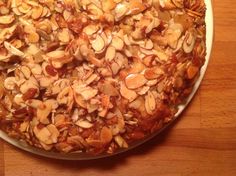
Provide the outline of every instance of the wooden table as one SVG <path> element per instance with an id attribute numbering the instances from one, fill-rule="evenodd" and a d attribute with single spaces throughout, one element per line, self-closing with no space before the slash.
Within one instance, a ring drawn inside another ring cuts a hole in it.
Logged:
<path id="1" fill-rule="evenodd" d="M 42 175 L 51 176 L 65 176 L 88 175 L 98 176 L 103 175 L 109 176 L 126 175 L 133 176 L 170 175 L 177 176 L 196 175 L 203 176 L 220 175 L 231 176 L 236 175 L 236 31 L 236 4 L 235 0 L 214 0 L 215 34 L 215 40 L 211 60 L 203 82 L 196 96 L 187 109 L 175 123 L 160 136 L 155 138 L 149 142 L 131 151 L 112 158 L 90 161 L 59 161 L 36 156 L 22 151 L 0 140 L 0 176 L 38 176 Z"/>

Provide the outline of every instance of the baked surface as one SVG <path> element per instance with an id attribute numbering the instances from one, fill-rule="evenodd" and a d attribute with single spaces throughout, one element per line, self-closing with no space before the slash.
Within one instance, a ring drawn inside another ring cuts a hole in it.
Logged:
<path id="1" fill-rule="evenodd" d="M 47 150 L 54 150 L 60 152 L 89 152 L 95 154 L 105 152 L 112 153 L 120 148 L 127 148 L 132 142 L 140 140 L 160 129 L 174 117 L 178 107 L 191 92 L 200 70 L 205 60 L 205 6 L 203 1 L 185 0 L 158 0 L 148 1 L 136 0 L 124 1 L 118 0 L 86 1 L 64 0 L 28 1 L 20 0 L 0 1 L 0 69 L 1 73 L 0 98 L 0 127 L 12 137 L 27 141 L 30 145 Z"/>

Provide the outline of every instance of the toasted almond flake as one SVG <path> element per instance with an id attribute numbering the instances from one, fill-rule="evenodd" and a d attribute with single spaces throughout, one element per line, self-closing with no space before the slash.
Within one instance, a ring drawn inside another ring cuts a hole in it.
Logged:
<path id="1" fill-rule="evenodd" d="M 103 39 L 100 35 L 97 35 L 94 41 L 93 39 L 91 43 L 92 44 L 92 48 L 97 52 L 98 52 L 104 49 L 105 45 L 105 43 Z"/>
<path id="2" fill-rule="evenodd" d="M 148 114 L 152 115 L 156 107 L 156 101 L 154 96 L 151 91 L 148 91 L 148 93 L 145 97 L 145 107 Z"/>
<path id="3" fill-rule="evenodd" d="M 120 83 L 121 88 L 120 86 L 120 92 L 123 97 L 129 100 L 129 102 L 131 102 L 136 99 L 138 95 L 137 94 L 136 92 L 127 88 L 124 83 Z"/>
<path id="4" fill-rule="evenodd" d="M 24 56 L 24 53 L 16 48 L 12 45 L 9 43 L 5 41 L 4 44 L 4 46 L 11 54 L 22 57 Z"/>
<path id="5" fill-rule="evenodd" d="M 37 117 L 40 122 L 44 124 L 49 124 L 49 120 L 48 117 L 51 112 L 52 108 L 52 105 L 48 103 L 44 103 L 37 108 L 37 112 L 35 113 L 37 113 Z"/>
<path id="6" fill-rule="evenodd" d="M 117 50 L 119 51 L 123 49 L 124 45 L 124 44 L 123 40 L 119 37 L 118 36 L 114 36 L 112 40 L 112 41 L 111 45 Z"/>
<path id="7" fill-rule="evenodd" d="M 92 24 L 87 26 L 83 29 L 83 32 L 87 34 L 89 36 L 93 35 L 94 34 L 99 30 L 99 26 L 97 25 Z"/>
<path id="8" fill-rule="evenodd" d="M 191 53 L 194 47 L 196 39 L 195 38 L 194 34 L 190 32 L 186 32 L 185 38 L 183 42 L 183 49 L 185 53 Z"/>
<path id="9" fill-rule="evenodd" d="M 101 131 L 100 137 L 102 142 L 105 144 L 107 144 L 111 142 L 112 138 L 113 138 L 112 133 L 110 129 L 111 128 L 109 128 L 105 126 L 104 126 Z"/>
<path id="10" fill-rule="evenodd" d="M 159 77 L 164 74 L 163 70 L 157 67 L 152 67 L 154 68 L 149 68 L 144 71 L 144 74 L 145 78 L 149 80 L 158 78 Z"/>
<path id="11" fill-rule="evenodd" d="M 107 12 L 115 8 L 116 7 L 116 3 L 112 0 L 103 0 L 101 1 L 102 5 L 102 8 L 104 12 Z"/>
<path id="12" fill-rule="evenodd" d="M 0 24 L 8 24 L 12 23 L 15 19 L 14 15 L 6 15 L 4 16 L 0 16 Z"/>
<path id="13" fill-rule="evenodd" d="M 132 74 L 128 75 L 125 79 L 125 83 L 127 87 L 127 88 L 131 89 L 135 89 L 143 86 L 147 81 L 147 79 L 143 76 L 145 75 L 139 74 Z"/>
<path id="14" fill-rule="evenodd" d="M 110 62 L 111 61 L 115 58 L 116 54 L 116 50 L 115 47 L 111 46 L 110 45 L 107 49 L 105 57 L 106 60 Z"/>
<path id="15" fill-rule="evenodd" d="M 114 137 L 115 141 L 119 146 L 119 147 L 124 148 L 128 148 L 128 145 L 126 141 L 119 135 Z"/>
<path id="16" fill-rule="evenodd" d="M 16 78 L 14 77 L 9 77 L 5 79 L 4 83 L 4 87 L 9 90 L 13 90 L 15 88 L 16 84 Z"/>
<path id="17" fill-rule="evenodd" d="M 75 123 L 75 124 L 82 128 L 83 128 L 87 129 L 93 127 L 93 124 L 85 120 L 80 120 Z"/>
<path id="18" fill-rule="evenodd" d="M 119 3 L 119 5 L 118 3 L 115 9 L 115 17 L 116 21 L 118 21 L 123 18 L 128 11 L 128 8 L 126 4 Z"/>

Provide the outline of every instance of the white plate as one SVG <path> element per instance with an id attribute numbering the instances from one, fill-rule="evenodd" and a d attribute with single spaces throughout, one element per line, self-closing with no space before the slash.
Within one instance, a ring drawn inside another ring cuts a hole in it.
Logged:
<path id="1" fill-rule="evenodd" d="M 0 138 L 1 138 L 7 142 L 21 149 L 34 154 L 39 155 L 46 157 L 58 159 L 75 160 L 85 160 L 101 158 L 111 156 L 111 155 L 107 154 L 103 154 L 96 156 L 91 155 L 84 153 L 75 153 L 63 154 L 51 152 L 44 151 L 33 147 L 29 146 L 24 142 L 19 141 L 9 137 L 7 134 L 0 130 Z M 179 116 L 189 103 L 195 94 L 197 90 L 199 87 L 207 68 L 212 48 L 213 38 L 213 15 L 212 4 L 210 0 L 206 0 L 206 6 L 207 8 L 205 22 L 206 20 L 206 42 L 207 50 L 206 61 L 204 65 L 201 69 L 200 77 L 198 79 L 194 86 L 194 88 L 192 92 L 188 98 L 185 104 L 179 106 L 179 109 L 175 116 L 175 119 Z M 122 149 L 114 153 L 113 155 L 129 150 L 142 144 L 153 137 L 158 134 L 167 127 L 170 123 L 167 125 L 159 131 L 153 134 L 147 138 L 134 144 L 127 149 Z"/>

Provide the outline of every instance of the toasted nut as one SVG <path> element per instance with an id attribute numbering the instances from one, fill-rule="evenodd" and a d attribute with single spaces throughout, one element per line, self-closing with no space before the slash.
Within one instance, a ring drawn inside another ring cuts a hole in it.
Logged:
<path id="1" fill-rule="evenodd" d="M 144 74 L 145 78 L 149 80 L 156 79 L 162 75 L 164 74 L 163 70 L 161 70 L 161 69 L 157 67 L 152 67 L 154 68 L 149 68 L 145 70 Z"/>
<path id="2" fill-rule="evenodd" d="M 5 41 L 4 44 L 5 47 L 11 54 L 22 57 L 24 56 L 24 53 L 19 50 L 9 43 Z"/>
<path id="3" fill-rule="evenodd" d="M 152 115 L 156 107 L 156 101 L 154 96 L 150 90 L 147 95 L 145 97 L 145 107 L 148 114 Z"/>
<path id="4" fill-rule="evenodd" d="M 135 89 L 143 86 L 147 81 L 147 79 L 143 76 L 145 75 L 139 74 L 131 74 L 127 76 L 125 80 L 125 81 L 127 88 L 131 89 Z"/>
<path id="5" fill-rule="evenodd" d="M 199 72 L 199 68 L 195 66 L 191 65 L 190 65 L 187 70 L 187 75 L 188 79 L 193 79 L 197 74 Z"/>
<path id="6" fill-rule="evenodd" d="M 48 103 L 44 103 L 40 105 L 37 109 L 37 117 L 40 122 L 44 124 L 49 124 L 49 120 L 48 117 L 51 112 L 52 108 L 52 105 Z"/>
<path id="7" fill-rule="evenodd" d="M 75 124 L 82 128 L 86 128 L 85 129 L 93 127 L 93 124 L 85 120 L 80 120 L 75 123 Z"/>
<path id="8" fill-rule="evenodd" d="M 111 61 L 115 58 L 116 52 L 116 51 L 115 47 L 111 46 L 110 45 L 107 49 L 106 53 L 105 58 L 107 61 Z"/>
<path id="9" fill-rule="evenodd" d="M 195 38 L 194 34 L 190 32 L 187 32 L 185 36 L 185 38 L 183 44 L 183 49 L 185 53 L 191 53 L 194 47 L 196 39 Z"/>
<path id="10" fill-rule="evenodd" d="M 5 79 L 4 83 L 4 87 L 9 90 L 14 90 L 14 89 L 16 85 L 16 78 L 14 77 L 9 77 Z"/>
<path id="11" fill-rule="evenodd" d="M 97 35 L 96 39 L 91 42 L 93 49 L 97 52 L 101 51 L 105 46 L 105 43 L 103 39 L 100 35 Z"/>
<path id="12" fill-rule="evenodd" d="M 119 135 L 114 137 L 115 141 L 119 146 L 119 147 L 124 148 L 128 148 L 128 145 L 126 141 Z"/>
<path id="13" fill-rule="evenodd" d="M 119 51 L 123 49 L 124 45 L 124 43 L 122 39 L 116 36 L 114 36 L 112 40 L 112 41 L 111 45 L 117 50 Z"/>
<path id="14" fill-rule="evenodd" d="M 45 144 L 49 145 L 50 144 L 56 143 L 59 135 L 60 134 L 56 127 L 53 125 L 51 124 L 41 129 L 38 129 L 37 125 L 34 129 L 34 133 L 37 138 L 42 142 Z"/>
<path id="15" fill-rule="evenodd" d="M 0 24 L 8 24 L 12 23 L 15 19 L 14 15 L 6 15 L 4 16 L 0 16 Z"/>
<path id="16" fill-rule="evenodd" d="M 103 0 L 101 1 L 102 5 L 102 8 L 104 12 L 107 12 L 115 8 L 116 7 L 116 3 L 112 0 Z"/>
<path id="17" fill-rule="evenodd" d="M 121 88 L 120 86 L 120 92 L 123 97 L 129 100 L 129 102 L 131 102 L 136 99 L 138 95 L 137 96 L 136 92 L 127 88 L 124 83 L 120 83 Z"/>
<path id="18" fill-rule="evenodd" d="M 112 132 L 111 131 L 108 127 L 104 126 L 101 131 L 100 137 L 102 142 L 105 144 L 107 144 L 111 142 L 113 135 L 112 137 Z"/>

